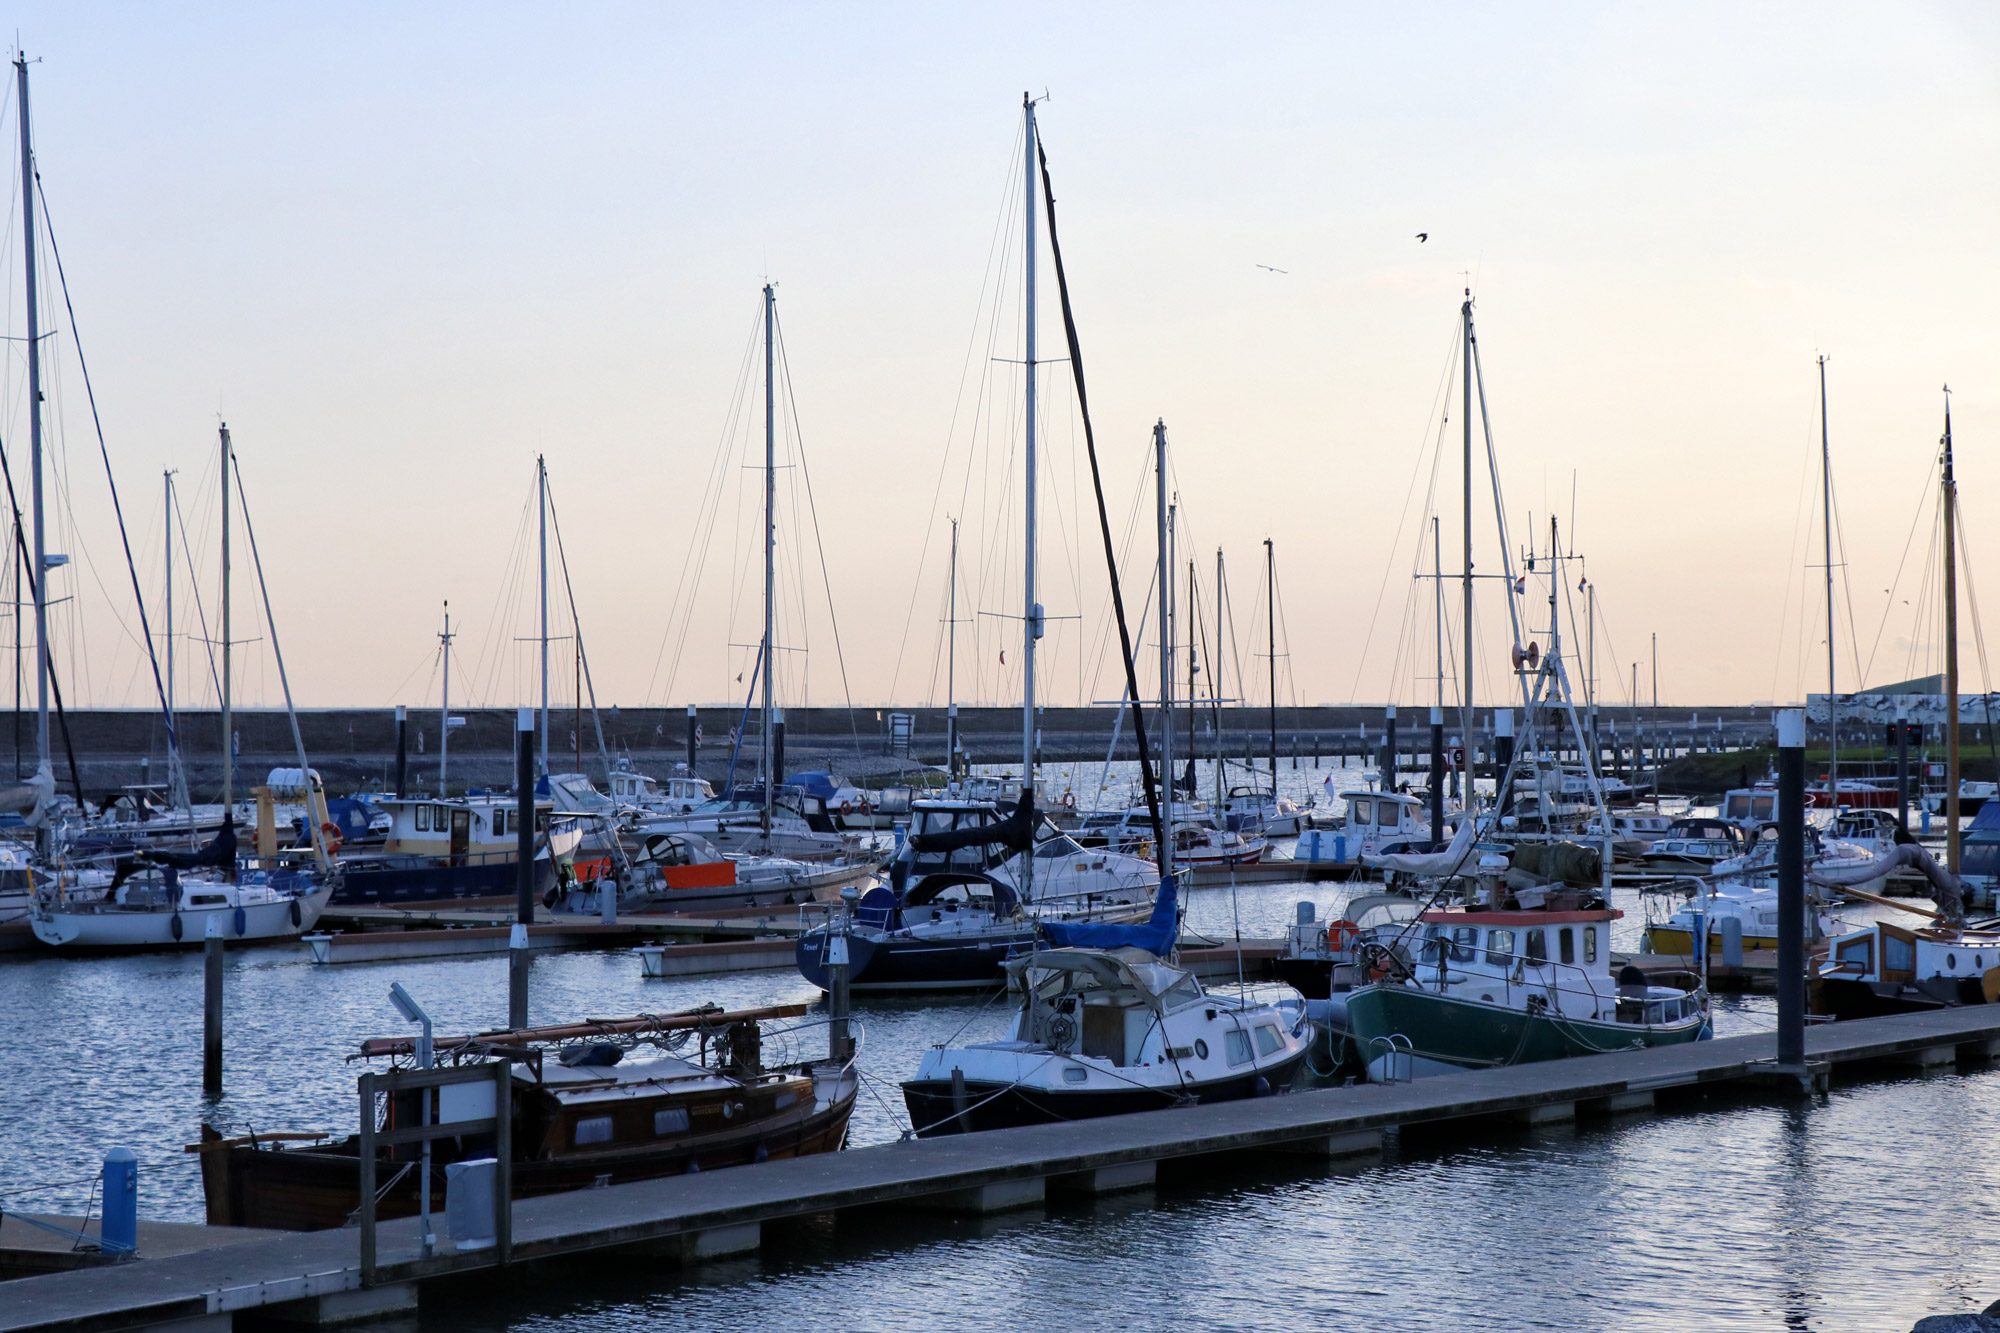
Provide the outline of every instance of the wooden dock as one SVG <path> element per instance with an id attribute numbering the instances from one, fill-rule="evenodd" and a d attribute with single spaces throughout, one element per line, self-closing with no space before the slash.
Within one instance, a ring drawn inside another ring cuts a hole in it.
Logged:
<path id="1" fill-rule="evenodd" d="M 1410 1083 L 1325 1089 L 1242 1101 L 895 1144 L 525 1200 L 513 1207 L 514 1260 L 545 1260 L 614 1249 L 687 1263 L 757 1250 L 767 1223 L 879 1205 L 980 1213 L 1033 1205 L 1064 1193 L 1092 1194 L 1150 1186 L 1163 1168 L 1199 1158 L 1206 1173 L 1225 1168 L 1231 1154 L 1260 1153 L 1323 1159 L 1378 1151 L 1385 1132 L 1547 1122 L 1649 1110 L 1662 1100 L 1730 1089 L 1798 1097 L 1825 1088 L 1831 1066 L 1872 1062 L 1933 1068 L 2000 1055 L 2000 1004 L 1814 1026 L 1805 1033 L 1808 1067 L 1794 1072 L 1775 1068 L 1775 1034 L 1767 1033 L 1423 1079 Z M 363 1289 L 355 1230 L 307 1233 L 10 1282 L 0 1305 L 0 1333 L 61 1329 L 228 1329 L 237 1310 L 299 1322 L 333 1322 L 414 1309 L 422 1281 L 492 1267 L 493 1251 L 419 1253 L 414 1218 L 380 1227 L 378 1285 Z"/>

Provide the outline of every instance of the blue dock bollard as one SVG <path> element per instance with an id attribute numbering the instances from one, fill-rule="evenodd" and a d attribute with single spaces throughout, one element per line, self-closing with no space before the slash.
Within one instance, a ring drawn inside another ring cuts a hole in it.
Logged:
<path id="1" fill-rule="evenodd" d="M 1335 861 L 1339 864 L 1346 864 L 1348 860 L 1347 847 L 1347 839 L 1345 833 L 1335 834 Z"/>
<path id="2" fill-rule="evenodd" d="M 102 1177 L 103 1208 L 100 1232 L 100 1252 L 107 1256 L 133 1256 L 137 1247 L 137 1164 L 135 1155 L 128 1149 L 120 1147 L 110 1151 L 104 1158 Z"/>

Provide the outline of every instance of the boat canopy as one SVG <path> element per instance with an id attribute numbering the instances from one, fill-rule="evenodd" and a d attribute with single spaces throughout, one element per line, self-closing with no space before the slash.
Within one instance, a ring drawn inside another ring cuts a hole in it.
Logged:
<path id="1" fill-rule="evenodd" d="M 1178 904 L 1175 876 L 1162 877 L 1151 916 L 1146 923 L 1134 925 L 1078 922 L 1044 921 L 1041 928 L 1049 940 L 1060 948 L 1081 948 L 1097 950 L 1136 948 L 1161 957 L 1171 955 L 1178 943 Z"/>
<path id="2" fill-rule="evenodd" d="M 948 852 L 966 848 L 993 845 L 1003 845 L 1015 851 L 1024 851 L 1033 847 L 1036 822 L 1032 791 L 1024 789 L 1021 799 L 1011 814 L 991 822 L 934 833 L 912 833 L 907 843 L 913 851 L 920 853 Z"/>

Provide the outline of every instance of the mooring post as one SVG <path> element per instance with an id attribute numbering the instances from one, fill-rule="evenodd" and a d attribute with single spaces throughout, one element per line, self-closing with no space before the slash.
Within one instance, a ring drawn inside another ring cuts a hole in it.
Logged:
<path id="1" fill-rule="evenodd" d="M 770 779 L 774 786 L 782 783 L 785 766 L 785 748 L 786 726 L 784 711 L 780 709 L 773 709 L 772 767 Z"/>
<path id="2" fill-rule="evenodd" d="M 1444 728 L 1442 707 L 1433 706 L 1430 711 L 1430 829 L 1432 841 L 1440 843 L 1445 841 L 1443 816 L 1445 791 L 1444 762 Z"/>
<path id="3" fill-rule="evenodd" d="M 205 1095 L 218 1096 L 223 1093 L 223 1021 L 224 945 L 218 913 L 210 912 L 206 917 L 204 944 L 204 1001 L 203 1088 Z"/>
<path id="4" fill-rule="evenodd" d="M 515 1030 L 528 1025 L 528 975 L 529 957 L 527 928 L 533 921 L 536 841 L 534 786 L 534 709 L 524 707 L 517 709 L 516 758 L 516 778 L 517 920 L 510 934 L 509 961 L 509 1024 Z"/>
<path id="5" fill-rule="evenodd" d="M 1515 719 L 1511 708 L 1494 711 L 1494 743 L 1493 768 L 1496 791 L 1496 808 L 1498 815 L 1503 817 L 1509 813 L 1512 793 L 1506 781 L 1506 771 L 1513 760 Z"/>
<path id="6" fill-rule="evenodd" d="M 842 905 L 838 917 L 839 927 L 827 941 L 827 967 L 829 991 L 829 1059 L 843 1063 L 852 1058 L 854 1051 L 849 1029 L 850 1003 L 850 960 L 848 935 L 853 923 L 858 890 L 850 884 L 841 890 Z"/>
<path id="7" fill-rule="evenodd" d="M 699 739 L 699 730 L 697 709 L 696 705 L 688 705 L 686 712 L 686 759 L 687 773 L 690 778 L 697 776 L 696 766 L 698 757 Z"/>
<path id="8" fill-rule="evenodd" d="M 1805 717 L 1802 709 L 1785 709 L 1777 713 L 1779 783 L 1777 1008 L 1778 1012 L 1777 1065 L 1782 1072 L 1806 1074 L 1804 1044 L 1805 976 L 1804 921 L 1805 916 L 1803 838 L 1805 815 L 1804 772 Z"/>
<path id="9" fill-rule="evenodd" d="M 137 1160 L 131 1150 L 119 1146 L 105 1155 L 102 1170 L 102 1219 L 100 1229 L 99 1252 L 105 1256 L 134 1256 L 137 1246 Z"/>
<path id="10" fill-rule="evenodd" d="M 401 800 L 407 796 L 408 751 L 407 746 L 407 706 L 397 705 L 395 711 L 396 750 L 394 795 Z"/>
<path id="11" fill-rule="evenodd" d="M 1384 758 L 1381 768 L 1384 792 L 1396 791 L 1397 748 L 1397 709 L 1395 705 L 1388 705 L 1385 711 L 1386 720 Z"/>

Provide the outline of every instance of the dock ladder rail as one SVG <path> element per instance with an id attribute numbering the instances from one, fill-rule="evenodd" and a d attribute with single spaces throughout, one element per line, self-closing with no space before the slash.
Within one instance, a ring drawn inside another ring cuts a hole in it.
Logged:
<path id="1" fill-rule="evenodd" d="M 1408 1036 L 1399 1032 L 1375 1036 L 1370 1040 L 1368 1067 L 1372 1071 L 1377 1057 L 1375 1053 L 1378 1047 L 1382 1047 L 1383 1068 L 1386 1076 L 1380 1081 L 1391 1084 L 1401 1081 L 1415 1082 L 1414 1049 Z M 1408 1078 L 1398 1078 L 1397 1073 L 1398 1056 L 1403 1059 Z"/>
<path id="2" fill-rule="evenodd" d="M 374 1287 L 377 1279 L 377 1153 L 380 1148 L 485 1133 L 495 1135 L 494 1244 L 498 1264 L 505 1266 L 511 1258 L 512 1055 L 496 1052 L 500 1058 L 487 1062 L 454 1066 L 363 1072 L 359 1078 L 360 1260 L 362 1288 Z M 422 1091 L 430 1111 L 442 1110 L 437 1091 L 445 1087 L 486 1083 L 492 1088 L 492 1115 L 443 1120 L 435 1114 L 424 1114 L 422 1124 L 386 1130 L 377 1128 L 378 1098 L 406 1091 Z M 427 1193 L 433 1186 L 427 1177 L 419 1185 Z"/>

